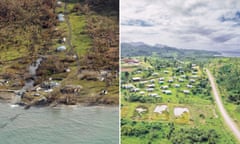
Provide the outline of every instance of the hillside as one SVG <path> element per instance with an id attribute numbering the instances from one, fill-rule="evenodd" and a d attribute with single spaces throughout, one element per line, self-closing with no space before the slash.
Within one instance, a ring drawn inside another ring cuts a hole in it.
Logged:
<path id="1" fill-rule="evenodd" d="M 122 57 L 141 56 L 150 56 L 153 54 L 152 52 L 161 57 L 171 57 L 180 58 L 178 59 L 185 57 L 185 58 L 188 57 L 196 58 L 201 57 L 211 57 L 215 55 L 220 55 L 220 53 L 212 51 L 199 50 L 185 49 L 179 49 L 172 47 L 160 45 L 151 46 L 143 43 L 122 43 L 121 46 L 121 55 Z"/>
<path id="2" fill-rule="evenodd" d="M 71 104 L 84 103 L 88 105 L 103 104 L 118 104 L 118 51 L 119 19 L 118 0 L 99 1 L 85 0 L 70 0 L 66 1 L 46 0 L 1 0 L 0 6 L 0 85 L 1 99 L 12 101 L 12 95 L 16 95 L 21 97 L 21 101 L 13 102 L 25 105 L 44 105 Z"/>

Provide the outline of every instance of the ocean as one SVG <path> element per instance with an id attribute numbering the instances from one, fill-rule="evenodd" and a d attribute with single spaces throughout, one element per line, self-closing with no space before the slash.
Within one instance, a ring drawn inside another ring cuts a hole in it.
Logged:
<path id="1" fill-rule="evenodd" d="M 36 108 L 33 107 L 28 110 L 25 110 L 21 107 L 12 107 L 8 104 L 0 103 L 0 144 L 118 144 L 119 138 L 119 112 L 118 107 L 106 107 L 100 106 L 92 107 L 74 106 L 66 107 L 68 106 L 53 108 L 48 107 Z"/>

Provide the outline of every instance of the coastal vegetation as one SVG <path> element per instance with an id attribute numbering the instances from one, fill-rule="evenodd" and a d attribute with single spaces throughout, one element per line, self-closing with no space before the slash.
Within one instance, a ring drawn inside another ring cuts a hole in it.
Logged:
<path id="1" fill-rule="evenodd" d="M 12 95 L 5 93 L 6 91 L 14 92 L 21 96 L 22 98 L 20 103 L 26 105 L 45 104 L 43 105 L 71 104 L 84 103 L 88 105 L 103 104 L 118 104 L 118 36 L 119 32 L 118 23 L 119 19 L 118 10 L 118 0 L 99 1 L 83 0 L 68 0 L 64 1 L 48 0 L 38 1 L 40 0 L 4 0 L 0 2 L 0 60 L 0 78 L 1 82 L 0 89 L 5 92 L 1 95 L 1 99 L 10 101 Z M 31 74 L 29 66 L 36 63 L 40 59 L 40 63 L 35 72 Z M 26 88 L 26 86 L 32 79 L 34 82 L 33 86 Z M 101 8 L 106 6 L 106 10 Z"/>

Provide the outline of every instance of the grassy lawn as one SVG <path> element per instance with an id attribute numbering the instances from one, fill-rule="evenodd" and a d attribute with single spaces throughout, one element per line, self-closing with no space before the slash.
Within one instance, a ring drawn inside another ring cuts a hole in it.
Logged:
<path id="1" fill-rule="evenodd" d="M 80 16 L 73 14 L 69 15 L 69 16 L 72 29 L 72 43 L 75 50 L 78 54 L 79 56 L 83 55 L 82 56 L 86 54 L 87 49 L 89 49 L 90 48 L 92 43 L 90 38 L 87 34 L 83 34 L 83 31 L 87 31 L 85 30 L 86 24 L 86 15 L 82 15 Z"/>
<path id="2" fill-rule="evenodd" d="M 88 16 L 81 14 L 83 15 L 79 15 L 75 13 L 69 13 L 68 17 L 71 25 L 72 31 L 71 42 L 74 48 L 74 52 L 75 50 L 79 56 L 83 56 L 85 55 L 87 50 L 91 47 L 92 43 L 91 38 L 87 35 L 86 30 L 86 17 Z M 58 28 L 64 31 L 63 35 L 67 38 L 69 33 L 69 30 L 66 22 L 61 22 Z M 74 5 L 73 3 L 69 3 L 67 6 L 67 11 L 69 12 L 73 9 Z M 62 12 L 64 12 L 64 8 L 63 6 L 56 9 L 57 13 Z M 61 45 L 57 43 L 56 47 Z"/>

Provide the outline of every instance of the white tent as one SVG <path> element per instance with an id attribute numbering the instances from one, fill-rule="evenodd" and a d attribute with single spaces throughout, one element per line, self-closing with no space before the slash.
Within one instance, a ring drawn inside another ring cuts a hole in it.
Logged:
<path id="1" fill-rule="evenodd" d="M 159 106 L 156 106 L 154 110 L 155 113 L 159 113 L 162 114 L 162 112 L 167 111 L 168 107 L 167 105 L 163 105 Z"/>
<path id="2" fill-rule="evenodd" d="M 181 116 L 183 113 L 187 112 L 185 113 L 189 113 L 189 109 L 187 108 L 175 107 L 174 110 L 174 115 L 177 116 Z"/>

